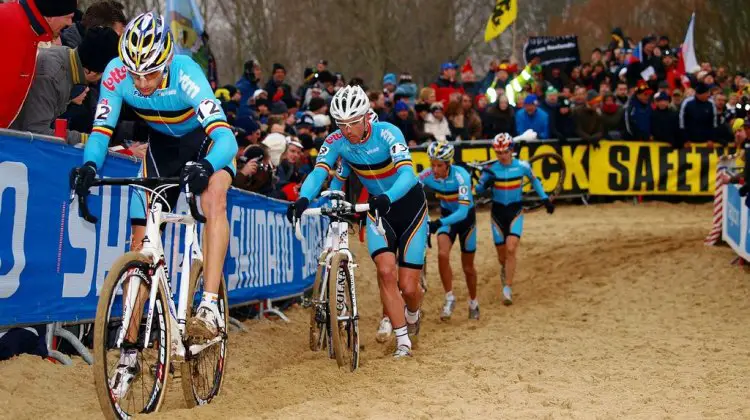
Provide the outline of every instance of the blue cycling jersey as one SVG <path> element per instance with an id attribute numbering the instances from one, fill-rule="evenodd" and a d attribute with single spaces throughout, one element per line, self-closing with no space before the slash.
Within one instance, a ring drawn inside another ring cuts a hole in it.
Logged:
<path id="1" fill-rule="evenodd" d="M 319 150 L 315 168 L 305 180 L 300 190 L 300 196 L 312 200 L 319 192 L 328 175 L 329 170 L 335 166 L 339 158 L 341 158 L 335 177 L 331 185 L 331 189 L 340 189 L 342 183 L 352 171 L 357 175 L 368 192 L 373 195 L 385 194 L 393 202 L 397 201 L 418 183 L 414 170 L 409 149 L 400 130 L 395 126 L 386 122 L 376 122 L 371 124 L 369 137 L 360 144 L 351 144 L 339 130 L 329 135 Z"/>
<path id="2" fill-rule="evenodd" d="M 523 180 L 524 177 L 528 178 L 532 183 L 534 189 L 542 200 L 548 198 L 540 181 L 534 175 L 528 162 L 513 158 L 512 162 L 508 165 L 504 165 L 499 161 L 495 161 L 484 168 L 476 189 L 477 194 L 481 194 L 492 186 L 493 194 L 493 201 L 505 205 L 521 202 L 522 198 Z"/>
<path id="3" fill-rule="evenodd" d="M 97 107 L 92 132 L 85 146 L 84 162 L 92 161 L 100 169 L 106 155 L 109 140 L 118 121 L 123 101 L 133 108 L 136 114 L 146 121 L 151 128 L 172 137 L 179 138 L 202 127 L 214 143 L 206 157 L 215 171 L 230 165 L 237 151 L 237 144 L 233 133 L 219 102 L 216 98 L 200 66 L 189 57 L 184 55 L 175 55 L 170 65 L 165 70 L 162 83 L 154 93 L 147 97 L 142 95 L 135 87 L 134 82 L 120 58 L 113 59 L 104 71 L 100 91 L 100 97 Z"/>
<path id="4" fill-rule="evenodd" d="M 448 174 L 445 178 L 437 179 L 431 168 L 424 170 L 419 176 L 421 183 L 431 189 L 435 192 L 435 196 L 439 201 L 441 207 L 451 214 L 440 219 L 443 225 L 446 226 L 460 222 L 468 216 L 470 210 L 473 206 L 473 202 L 471 178 L 467 171 L 462 167 L 455 165 L 450 165 Z"/>

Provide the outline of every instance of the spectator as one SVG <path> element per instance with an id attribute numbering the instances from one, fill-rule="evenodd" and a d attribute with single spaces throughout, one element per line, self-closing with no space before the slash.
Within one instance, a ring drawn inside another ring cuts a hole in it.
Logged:
<path id="1" fill-rule="evenodd" d="M 587 93 L 587 89 L 583 86 L 576 86 L 574 92 L 572 107 L 574 109 L 578 107 L 585 108 L 587 103 L 586 99 Z"/>
<path id="2" fill-rule="evenodd" d="M 236 135 L 238 146 L 238 157 L 247 146 L 259 143 L 261 135 L 261 128 L 259 124 L 250 118 L 246 118 L 242 119 L 238 119 L 235 123 Z"/>
<path id="3" fill-rule="evenodd" d="M 603 98 L 601 109 L 601 116 L 604 134 L 604 138 L 613 140 L 622 138 L 623 134 L 622 125 L 625 108 L 618 105 L 614 95 L 610 93 L 607 93 L 602 96 Z"/>
<path id="4" fill-rule="evenodd" d="M 220 99 L 222 107 L 227 117 L 227 121 L 230 125 L 234 125 L 240 105 L 241 93 L 237 88 L 231 85 L 225 85 L 223 88 L 219 89 L 215 92 L 217 98 Z"/>
<path id="5" fill-rule="evenodd" d="M 651 120 L 652 108 L 650 100 L 653 92 L 649 86 L 644 80 L 638 83 L 635 94 L 631 98 L 626 107 L 625 116 L 626 138 L 633 140 L 647 140 L 651 138 Z"/>
<path id="6" fill-rule="evenodd" d="M 287 107 L 296 107 L 296 102 L 292 95 L 292 90 L 290 86 L 285 83 L 286 73 L 285 67 L 279 63 L 273 63 L 272 78 L 266 83 L 265 90 L 268 92 L 271 102 L 276 102 L 280 101 L 284 102 Z"/>
<path id="7" fill-rule="evenodd" d="M 298 197 L 300 185 L 304 177 L 299 169 L 303 162 L 303 145 L 295 138 L 291 137 L 287 139 L 287 146 L 277 170 L 277 174 L 278 180 L 277 187 L 286 200 L 291 201 L 296 201 Z"/>
<path id="8" fill-rule="evenodd" d="M 80 21 L 65 29 L 61 33 L 60 37 L 63 45 L 72 48 L 76 48 L 82 40 L 87 29 L 100 26 L 104 26 L 112 28 L 120 36 L 128 22 L 124 14 L 124 5 L 118 1 L 108 0 L 104 0 L 91 4 L 83 15 Z"/>
<path id="9" fill-rule="evenodd" d="M 307 113 L 303 113 L 297 120 L 295 126 L 295 133 L 298 137 L 306 134 L 311 136 L 312 130 L 314 126 L 314 119 L 313 115 Z"/>
<path id="10" fill-rule="evenodd" d="M 110 60 L 118 56 L 118 36 L 111 28 L 99 27 L 90 29 L 77 49 L 55 46 L 39 51 L 36 76 L 25 102 L 17 118 L 11 126 L 12 129 L 50 135 L 55 134 L 52 126 L 55 119 L 64 113 L 68 105 L 73 85 L 98 82 Z M 87 134 L 69 130 L 66 141 L 70 144 L 86 143 Z M 80 103 L 84 100 L 88 89 L 72 101 Z"/>
<path id="11" fill-rule="evenodd" d="M 437 81 L 429 86 L 436 92 L 436 100 L 442 102 L 444 109 L 448 106 L 450 95 L 455 92 L 459 92 L 463 94 L 464 90 L 460 82 L 456 82 L 456 72 L 457 66 L 451 62 L 445 62 L 440 67 L 441 74 Z"/>
<path id="12" fill-rule="evenodd" d="M 671 100 L 670 108 L 676 112 L 679 112 L 683 98 L 683 94 L 681 90 L 677 89 L 675 89 L 672 93 L 672 102 Z"/>
<path id="13" fill-rule="evenodd" d="M 515 121 L 515 109 L 510 106 L 508 98 L 504 95 L 499 97 L 499 98 L 495 105 L 490 107 L 487 112 L 487 118 L 488 124 L 483 126 L 484 137 L 490 139 L 500 133 L 505 132 L 514 137 L 517 133 Z"/>
<path id="14" fill-rule="evenodd" d="M 717 128 L 715 138 L 715 140 L 724 145 L 728 144 L 733 140 L 734 136 L 729 123 L 730 121 L 727 117 L 727 97 L 722 93 L 718 93 L 713 98 L 715 104 L 718 121 L 717 122 Z"/>
<path id="15" fill-rule="evenodd" d="M 370 102 L 370 106 L 373 111 L 378 115 L 379 120 L 386 121 L 388 117 L 387 111 L 385 103 L 385 96 L 383 92 L 377 91 L 373 91 L 368 94 Z"/>
<path id="16" fill-rule="evenodd" d="M 232 185 L 237 188 L 247 191 L 275 198 L 282 198 L 279 191 L 274 190 L 275 180 L 274 167 L 271 163 L 270 156 L 268 149 L 264 144 L 258 145 L 251 145 L 245 148 L 241 157 L 238 161 L 238 172 L 233 180 Z"/>
<path id="17" fill-rule="evenodd" d="M 464 120 L 467 135 L 467 139 L 474 140 L 482 139 L 482 121 L 479 113 L 474 108 L 471 96 L 464 94 L 461 99 L 461 106 L 463 110 Z"/>
<path id="18" fill-rule="evenodd" d="M 709 89 L 707 85 L 703 83 L 699 83 L 695 89 L 695 96 L 684 100 L 679 113 L 679 122 L 682 133 L 682 137 L 685 141 L 685 146 L 689 148 L 692 142 L 707 142 L 711 148 L 715 139 L 718 120 L 718 116 L 713 101 L 709 99 Z"/>
<path id="19" fill-rule="evenodd" d="M 471 96 L 471 97 L 476 96 L 479 92 L 480 84 L 476 82 L 476 76 L 474 72 L 471 60 L 467 58 L 461 70 L 461 82 L 463 86 L 465 92 Z"/>
<path id="20" fill-rule="evenodd" d="M 549 86 L 546 91 L 544 97 L 544 101 L 539 107 L 548 115 L 549 119 L 550 134 L 551 134 L 553 138 L 556 137 L 552 134 L 555 130 L 552 128 L 556 126 L 555 120 L 557 113 L 559 96 L 559 92 L 553 86 Z"/>
<path id="21" fill-rule="evenodd" d="M 259 63 L 255 60 L 249 60 L 244 65 L 244 69 L 243 74 L 235 85 L 241 94 L 240 104 L 237 116 L 239 118 L 250 117 L 252 114 L 250 106 L 250 101 L 254 94 L 260 87 L 262 73 L 262 69 Z"/>
<path id="22" fill-rule="evenodd" d="M 744 128 L 745 124 L 745 120 L 741 118 L 738 118 L 733 121 L 732 128 L 734 143 L 733 145 L 739 150 L 742 150 L 745 143 L 748 137 L 746 132 Z M 750 157 L 745 157 L 746 162 Z"/>
<path id="23" fill-rule="evenodd" d="M 430 113 L 425 118 L 425 122 L 424 127 L 425 133 L 431 134 L 437 141 L 448 141 L 451 137 L 451 131 L 446 117 L 445 116 L 442 102 L 436 100 L 430 107 Z"/>
<path id="24" fill-rule="evenodd" d="M 415 106 L 415 118 L 414 125 L 417 137 L 417 144 L 421 144 L 425 142 L 429 139 L 433 139 L 432 135 L 425 132 L 425 121 L 426 117 L 430 114 L 430 106 L 425 103 L 417 103 Z"/>
<path id="25" fill-rule="evenodd" d="M 465 122 L 464 115 L 464 111 L 461 104 L 461 99 L 462 95 L 458 92 L 455 92 L 451 95 L 447 109 L 444 111 L 448 121 L 452 137 L 455 141 L 468 140 L 468 131 Z"/>
<path id="26" fill-rule="evenodd" d="M 399 77 L 398 87 L 396 88 L 395 95 L 402 95 L 405 99 L 410 108 L 414 106 L 416 102 L 417 90 L 417 85 L 413 83 L 411 74 L 407 72 L 402 72 Z"/>
<path id="27" fill-rule="evenodd" d="M 530 94 L 524 100 L 524 108 L 516 113 L 515 117 L 516 125 L 516 129 L 518 133 L 522 133 L 529 129 L 535 130 L 539 139 L 549 139 L 549 117 L 545 112 L 537 108 L 537 99 L 536 95 Z"/>
<path id="28" fill-rule="evenodd" d="M 37 63 L 37 48 L 40 42 L 48 42 L 57 37 L 64 28 L 72 24 L 72 20 L 77 4 L 77 0 L 20 0 L 20 2 L 0 4 L 0 37 L 3 41 L 1 50 L 4 56 L 11 58 L 0 67 L 0 92 L 4 92 L 0 105 L 0 128 L 8 128 L 18 115 L 31 86 Z"/>
<path id="29" fill-rule="evenodd" d="M 596 91 L 590 90 L 587 95 L 585 105 L 574 108 L 572 112 L 575 123 L 577 136 L 596 147 L 603 136 L 604 132 L 603 123 L 599 111 L 599 106 L 601 99 Z"/>
<path id="30" fill-rule="evenodd" d="M 615 101 L 617 105 L 624 108 L 626 106 L 629 99 L 628 92 L 628 87 L 626 82 L 618 82 L 615 89 Z"/>
<path id="31" fill-rule="evenodd" d="M 430 87 L 426 87 L 421 89 L 419 97 L 419 101 L 428 105 L 429 106 L 430 105 L 437 100 L 436 98 L 436 94 L 434 89 Z"/>
<path id="32" fill-rule="evenodd" d="M 682 146 L 679 135 L 679 125 L 677 112 L 669 107 L 671 99 L 669 95 L 665 92 L 661 92 L 654 97 L 656 107 L 651 116 L 651 127 L 652 139 L 656 141 L 667 142 L 674 148 L 681 148 Z"/>
<path id="33" fill-rule="evenodd" d="M 413 119 L 411 118 L 408 105 L 404 101 L 399 101 L 395 104 L 393 114 L 389 117 L 389 121 L 401 130 L 407 143 L 411 146 L 416 146 L 418 137 L 415 128 Z"/>
<path id="34" fill-rule="evenodd" d="M 550 71 L 550 75 L 547 81 L 549 86 L 553 87 L 557 92 L 561 92 L 564 88 L 565 84 L 561 75 L 561 69 L 558 67 L 552 67 Z"/>
<path id="35" fill-rule="evenodd" d="M 557 139 L 564 143 L 569 139 L 577 137 L 576 125 L 571 113 L 571 103 L 569 99 L 564 98 L 559 101 L 559 106 L 556 110 L 556 115 L 554 120 L 555 124 L 553 129 L 551 126 L 551 131 L 552 137 Z"/>

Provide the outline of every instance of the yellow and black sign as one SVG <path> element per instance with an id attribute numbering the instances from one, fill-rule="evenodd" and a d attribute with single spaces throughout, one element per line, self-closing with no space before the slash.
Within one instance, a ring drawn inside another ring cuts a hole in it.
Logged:
<path id="1" fill-rule="evenodd" d="M 716 167 L 720 156 L 735 153 L 734 148 L 710 148 L 704 144 L 694 144 L 688 149 L 674 149 L 666 143 L 623 141 L 601 141 L 600 147 L 589 151 L 589 194 L 594 195 L 713 195 Z"/>

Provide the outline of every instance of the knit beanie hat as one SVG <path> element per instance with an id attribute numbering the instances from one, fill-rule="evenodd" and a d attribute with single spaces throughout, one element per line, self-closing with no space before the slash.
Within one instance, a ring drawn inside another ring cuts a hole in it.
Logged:
<path id="1" fill-rule="evenodd" d="M 119 41 L 119 37 L 115 31 L 108 27 L 96 27 L 88 30 L 77 49 L 79 57 L 84 68 L 95 73 L 102 73 L 113 58 L 117 57 L 119 52 L 118 47 Z"/>
<path id="2" fill-rule="evenodd" d="M 60 17 L 75 13 L 77 9 L 77 0 L 36 0 L 36 5 L 43 17 Z"/>

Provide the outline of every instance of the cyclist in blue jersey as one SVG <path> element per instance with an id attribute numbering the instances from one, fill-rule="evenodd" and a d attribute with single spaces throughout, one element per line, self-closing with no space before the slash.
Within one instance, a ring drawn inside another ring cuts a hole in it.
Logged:
<path id="1" fill-rule="evenodd" d="M 411 341 L 409 335 L 418 336 L 420 321 L 420 307 L 423 294 L 419 281 L 425 255 L 428 231 L 427 206 L 423 189 L 415 175 L 409 149 L 400 130 L 392 124 L 384 122 L 371 122 L 367 115 L 371 105 L 367 94 L 358 86 L 346 86 L 336 93 L 331 102 L 330 111 L 339 129 L 328 136 L 319 151 L 315 168 L 307 177 L 300 189 L 300 198 L 288 207 L 287 216 L 290 221 L 298 220 L 313 198 L 317 196 L 331 169 L 341 157 L 341 169 L 332 183 L 335 189 L 353 171 L 370 193 L 369 201 L 370 209 L 367 220 L 367 246 L 376 266 L 381 298 L 387 315 L 393 325 L 397 341 L 394 357 L 398 358 L 411 355 Z M 377 233 L 375 213 L 382 218 L 385 237 Z"/>
<path id="2" fill-rule="evenodd" d="M 440 276 L 446 294 L 441 316 L 442 321 L 450 319 L 455 307 L 455 298 L 452 287 L 453 274 L 450 264 L 450 252 L 457 236 L 460 242 L 462 266 L 469 292 L 469 318 L 479 320 L 479 306 L 477 298 L 477 275 L 474 263 L 474 257 L 476 249 L 476 217 L 473 199 L 471 177 L 465 169 L 451 163 L 455 153 L 454 147 L 448 142 L 433 142 L 428 147 L 427 152 L 431 162 L 431 168 L 423 171 L 420 175 L 421 182 L 435 192 L 435 197 L 440 201 L 441 217 L 429 222 L 430 234 L 436 233 L 438 242 L 438 264 Z"/>
<path id="3" fill-rule="evenodd" d="M 226 196 L 235 172 L 234 158 L 237 151 L 236 140 L 223 112 L 200 66 L 187 56 L 175 55 L 172 36 L 161 15 L 150 12 L 138 16 L 126 26 L 120 40 L 120 57 L 112 60 L 103 74 L 101 89 L 91 136 L 85 146 L 83 166 L 74 169 L 76 194 L 85 195 L 104 162 L 110 137 L 118 121 L 122 103 L 127 103 L 149 126 L 149 146 L 141 167 L 142 177 L 180 177 L 182 185 L 201 198 L 202 211 L 207 220 L 205 228 L 204 250 L 205 260 L 203 297 L 195 315 L 187 323 L 188 335 L 209 339 L 215 337 L 225 328 L 217 307 L 218 293 L 228 241 L 229 227 L 226 211 Z M 141 193 L 135 193 L 131 203 L 131 220 L 133 227 L 131 250 L 140 250 L 145 234 L 145 221 L 146 197 Z M 166 193 L 170 208 L 174 209 L 180 190 L 173 188 Z M 127 334 L 125 342 L 136 343 L 138 323 L 134 323 L 136 330 Z M 122 351 L 129 351 L 125 344 Z"/>
<path id="4" fill-rule="evenodd" d="M 483 170 L 476 189 L 477 195 L 492 189 L 492 231 L 499 261 L 501 265 L 501 280 L 503 284 L 503 302 L 507 305 L 512 304 L 512 286 L 516 265 L 517 252 L 523 228 L 524 221 L 522 200 L 523 178 L 530 180 L 535 191 L 543 201 L 548 213 L 553 214 L 555 205 L 550 201 L 539 180 L 534 175 L 528 162 L 513 158 L 514 140 L 508 133 L 500 133 L 493 140 L 492 146 L 499 160 L 488 164 Z"/>

